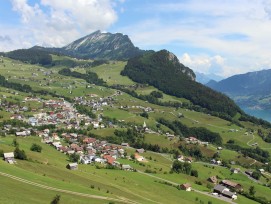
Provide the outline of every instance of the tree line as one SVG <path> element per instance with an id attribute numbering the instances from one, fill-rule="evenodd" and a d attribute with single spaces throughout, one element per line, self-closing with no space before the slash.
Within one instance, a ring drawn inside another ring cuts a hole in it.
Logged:
<path id="1" fill-rule="evenodd" d="M 83 74 L 75 71 L 71 71 L 69 68 L 65 68 L 61 70 L 58 73 L 65 76 L 71 76 L 77 78 L 84 79 L 86 82 L 91 83 L 96 85 L 105 86 L 105 82 L 101 79 L 100 79 L 96 73 L 88 71 L 86 74 Z"/>

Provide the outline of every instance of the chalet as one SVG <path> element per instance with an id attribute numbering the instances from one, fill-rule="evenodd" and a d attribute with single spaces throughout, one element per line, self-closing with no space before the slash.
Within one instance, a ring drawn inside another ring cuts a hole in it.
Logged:
<path id="1" fill-rule="evenodd" d="M 260 169 L 258 170 L 262 173 L 266 171 L 264 169 Z"/>
<path id="2" fill-rule="evenodd" d="M 15 135 L 18 136 L 28 136 L 32 133 L 29 131 L 22 131 L 20 132 L 16 132 Z"/>
<path id="3" fill-rule="evenodd" d="M 193 162 L 193 158 L 191 157 L 186 157 L 185 160 L 185 162 L 192 163 Z"/>
<path id="4" fill-rule="evenodd" d="M 126 164 L 128 165 L 122 165 L 121 169 L 122 167 L 122 170 L 128 171 L 132 171 L 133 169 L 130 165 Z"/>
<path id="5" fill-rule="evenodd" d="M 95 162 L 103 164 L 105 163 L 105 160 L 99 157 L 95 157 L 97 158 L 94 157 L 94 160 Z"/>
<path id="6" fill-rule="evenodd" d="M 187 191 L 191 191 L 192 189 L 192 188 L 191 184 L 187 183 L 180 185 L 180 189 Z"/>
<path id="7" fill-rule="evenodd" d="M 245 173 L 250 176 L 252 176 L 253 172 L 253 170 L 246 170 Z"/>
<path id="8" fill-rule="evenodd" d="M 142 148 L 140 149 L 136 149 L 136 152 L 139 153 L 144 153 L 145 150 Z"/>
<path id="9" fill-rule="evenodd" d="M 217 184 L 218 180 L 216 176 L 212 176 L 208 178 L 208 181 L 214 184 Z"/>
<path id="10" fill-rule="evenodd" d="M 215 186 L 213 190 L 216 194 L 217 193 L 221 194 L 226 197 L 228 197 L 234 200 L 238 199 L 237 198 L 237 195 L 229 190 L 228 188 L 222 185 L 219 185 L 219 184 Z"/>
<path id="11" fill-rule="evenodd" d="M 111 157 L 113 156 L 108 155 L 104 155 L 103 157 L 107 162 L 108 164 L 113 165 L 115 161 L 115 158 Z"/>
<path id="12" fill-rule="evenodd" d="M 67 152 L 68 155 L 74 154 L 76 152 L 74 150 L 70 149 L 68 149 Z"/>
<path id="13" fill-rule="evenodd" d="M 232 173 L 236 174 L 240 172 L 240 168 L 232 168 L 231 171 Z"/>
<path id="14" fill-rule="evenodd" d="M 185 158 L 183 155 L 179 155 L 177 160 L 181 162 L 184 162 Z"/>
<path id="15" fill-rule="evenodd" d="M 16 162 L 14 158 L 14 153 L 12 152 L 8 152 L 10 153 L 4 153 L 4 160 L 10 164 L 14 164 Z"/>
<path id="16" fill-rule="evenodd" d="M 125 147 L 129 147 L 129 144 L 127 143 L 121 143 L 121 146 Z"/>
<path id="17" fill-rule="evenodd" d="M 242 185 L 238 183 L 233 182 L 228 180 L 223 180 L 219 183 L 222 185 L 237 191 L 243 191 Z"/>
<path id="18" fill-rule="evenodd" d="M 78 164 L 76 163 L 71 163 L 67 165 L 68 169 L 73 170 L 77 170 L 78 168 Z"/>
<path id="19" fill-rule="evenodd" d="M 80 162 L 83 164 L 89 164 L 93 162 L 93 160 L 94 156 L 88 155 L 87 156 L 83 156 L 80 158 Z"/>
<path id="20" fill-rule="evenodd" d="M 137 153 L 135 153 L 134 156 L 137 161 L 145 161 L 145 158 Z"/>
<path id="21" fill-rule="evenodd" d="M 61 143 L 59 142 L 53 142 L 52 144 L 57 150 L 61 150 L 58 148 L 62 147 Z"/>
<path id="22" fill-rule="evenodd" d="M 222 162 L 219 160 L 212 159 L 211 162 L 212 164 L 221 165 L 222 165 Z"/>

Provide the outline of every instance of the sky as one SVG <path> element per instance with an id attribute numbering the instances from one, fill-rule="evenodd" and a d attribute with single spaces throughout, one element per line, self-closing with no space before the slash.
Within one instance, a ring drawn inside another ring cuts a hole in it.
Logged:
<path id="1" fill-rule="evenodd" d="M 23 48 L 29 48 L 35 45 L 50 47 L 62 47 L 81 37 L 85 36 L 97 30 L 114 33 L 122 33 L 128 35 L 134 44 L 141 49 L 150 50 L 157 50 L 166 49 L 174 53 L 182 63 L 195 71 L 207 74 L 213 73 L 224 77 L 254 71 L 271 68 L 271 0 L 0 0 L 0 51 L 8 51 Z"/>

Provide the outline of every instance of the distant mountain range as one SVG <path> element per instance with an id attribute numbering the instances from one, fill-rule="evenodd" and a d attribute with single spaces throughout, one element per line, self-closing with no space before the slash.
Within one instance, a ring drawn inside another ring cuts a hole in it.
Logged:
<path id="1" fill-rule="evenodd" d="M 56 53 L 70 56 L 79 58 L 90 59 L 95 59 L 118 60 L 126 60 L 130 58 L 141 54 L 145 52 L 134 46 L 128 36 L 120 33 L 113 34 L 111 33 L 103 33 L 99 30 L 79 39 L 61 48 L 48 48 L 37 46 L 30 49 L 43 50 L 52 53 Z"/>
<path id="2" fill-rule="evenodd" d="M 206 85 L 213 89 L 224 93 L 232 98 L 241 106 L 252 107 L 260 109 L 271 109 L 271 69 L 268 70 L 265 70 L 253 72 L 246 73 L 246 74 L 235 75 L 226 79 L 219 81 L 220 82 L 211 81 L 208 83 Z"/>
<path id="3" fill-rule="evenodd" d="M 196 76 L 196 81 L 202 84 L 206 84 L 212 80 L 216 81 L 220 81 L 224 78 L 223 77 L 213 74 L 206 74 L 198 72 L 195 72 Z"/>

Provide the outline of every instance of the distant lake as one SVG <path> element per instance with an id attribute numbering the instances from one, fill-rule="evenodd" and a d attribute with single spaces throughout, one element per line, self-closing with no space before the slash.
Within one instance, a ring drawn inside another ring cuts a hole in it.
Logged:
<path id="1" fill-rule="evenodd" d="M 247 107 L 241 107 L 243 111 L 244 111 L 248 114 L 256 117 L 259 118 L 263 119 L 267 121 L 271 122 L 271 110 L 259 110 L 251 109 Z"/>

